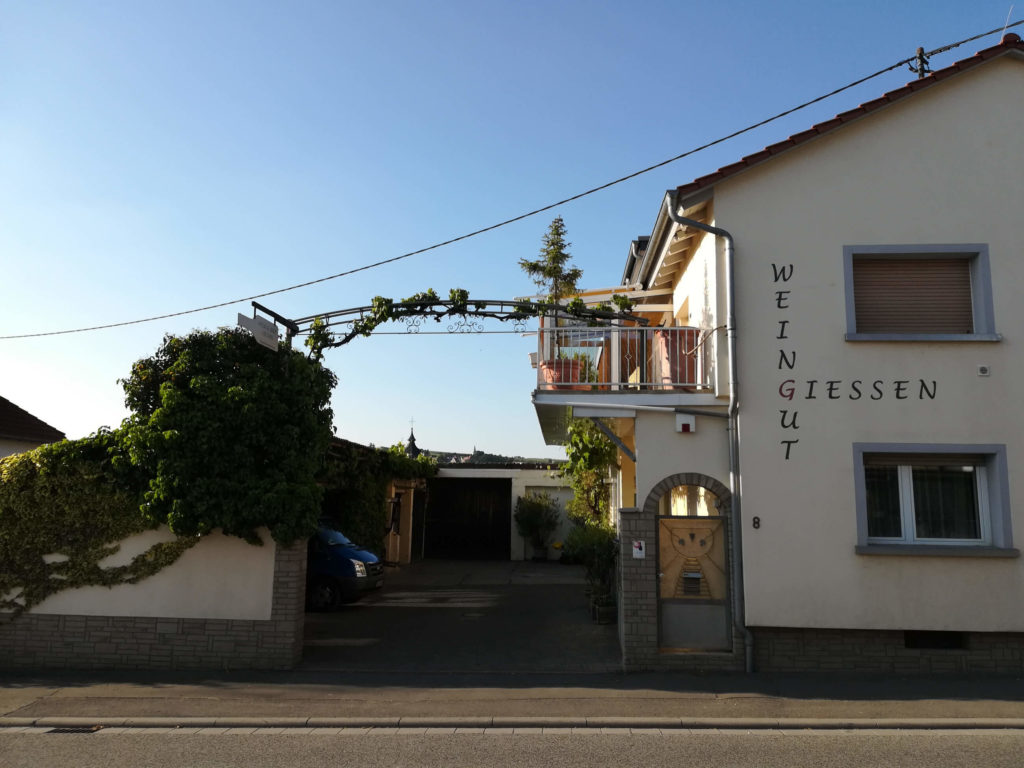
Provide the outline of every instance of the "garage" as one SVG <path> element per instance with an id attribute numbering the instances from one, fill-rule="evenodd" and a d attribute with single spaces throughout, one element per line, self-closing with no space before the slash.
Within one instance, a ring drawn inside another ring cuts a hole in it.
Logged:
<path id="1" fill-rule="evenodd" d="M 490 478 L 470 477 L 450 478 L 436 477 L 428 481 L 428 504 L 419 512 L 423 518 L 423 558 L 432 559 L 509 560 L 511 555 L 512 480 L 508 478 Z M 415 530 L 419 521 L 413 520 Z"/>

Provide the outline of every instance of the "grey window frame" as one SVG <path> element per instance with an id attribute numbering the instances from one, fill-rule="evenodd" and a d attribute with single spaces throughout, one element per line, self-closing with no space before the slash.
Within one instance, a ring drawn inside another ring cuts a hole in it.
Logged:
<path id="1" fill-rule="evenodd" d="M 998 341 L 1002 338 L 995 330 L 995 326 L 988 245 L 984 244 L 929 244 L 877 245 L 849 245 L 843 247 L 843 256 L 847 341 Z M 858 332 L 855 311 L 853 265 L 857 256 L 866 256 L 875 258 L 889 256 L 895 259 L 929 259 L 940 258 L 963 259 L 969 262 L 970 269 L 972 310 L 974 332 L 969 334 L 931 333 L 868 333 Z"/>
<path id="2" fill-rule="evenodd" d="M 905 555 L 995 557 L 1019 557 L 1019 551 L 1013 547 L 1011 524 L 1008 465 L 1005 444 L 865 443 L 853 443 L 853 467 L 857 532 L 856 553 L 868 555 Z M 988 539 L 974 543 L 965 543 L 956 539 L 947 544 L 940 540 L 930 540 L 926 543 L 915 543 L 872 540 L 868 535 L 867 497 L 864 458 L 868 454 L 967 454 L 979 456 L 986 471 L 984 472 L 987 507 L 978 511 L 987 518 Z"/>

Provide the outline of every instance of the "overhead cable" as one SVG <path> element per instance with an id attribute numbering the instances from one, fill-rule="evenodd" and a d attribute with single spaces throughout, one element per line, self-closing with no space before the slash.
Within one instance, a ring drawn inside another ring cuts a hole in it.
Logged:
<path id="1" fill-rule="evenodd" d="M 571 196 L 456 237 L 392 257 L 316 279 L 257 294 L 181 311 L 127 321 L 63 330 L 0 336 L 0 340 L 6 340 L 70 334 L 128 326 L 188 315 L 251 301 L 311 286 L 379 267 L 444 247 L 512 224 L 605 190 L 725 142 L 818 103 L 917 60 L 918 53 L 875 72 L 794 107 L 672 157 Z M 925 57 L 948 51 L 967 43 L 1024 23 L 1024 19 L 924 53 Z"/>

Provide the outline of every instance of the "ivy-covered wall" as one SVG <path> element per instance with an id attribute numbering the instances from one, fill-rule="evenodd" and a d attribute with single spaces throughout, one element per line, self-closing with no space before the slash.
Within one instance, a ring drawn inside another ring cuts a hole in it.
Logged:
<path id="1" fill-rule="evenodd" d="M 87 439 L 61 442 L 0 459 L 0 611 L 11 611 L 16 615 L 61 590 L 89 585 L 104 586 L 137 582 L 172 563 L 197 540 L 195 536 L 155 544 L 123 566 L 103 568 L 99 562 L 117 551 L 119 541 L 158 525 L 141 511 L 142 476 L 126 459 L 119 445 L 120 433 L 102 431 Z"/>
<path id="2" fill-rule="evenodd" d="M 437 462 L 425 455 L 414 458 L 408 457 L 400 445 L 385 449 L 366 446 L 337 438 L 331 441 L 320 480 L 325 492 L 322 516 L 352 540 L 379 554 L 385 550 L 384 540 L 390 518 L 390 508 L 387 503 L 389 483 L 393 480 L 433 477 L 437 471 Z"/>
<path id="3" fill-rule="evenodd" d="M 169 565 L 202 536 L 216 530 L 261 545 L 260 528 L 283 546 L 305 538 L 315 529 L 323 494 L 316 475 L 322 469 L 331 429 L 330 393 L 336 378 L 315 359 L 281 345 L 276 351 L 262 347 L 245 331 L 227 330 L 218 332 L 196 331 L 184 337 L 167 336 L 154 356 L 138 361 L 122 384 L 132 415 L 115 430 L 103 429 L 87 439 L 60 442 L 0 460 L 0 610 L 16 616 L 58 591 L 81 586 L 108 586 L 139 581 Z M 102 561 L 118 551 L 118 543 L 132 534 L 165 525 L 177 539 L 155 544 L 123 566 L 103 567 Z"/>

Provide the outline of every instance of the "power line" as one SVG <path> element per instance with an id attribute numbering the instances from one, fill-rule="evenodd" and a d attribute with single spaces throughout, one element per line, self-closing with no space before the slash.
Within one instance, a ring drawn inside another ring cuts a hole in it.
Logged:
<path id="1" fill-rule="evenodd" d="M 261 293 L 192 309 L 134 320 L 66 330 L 0 336 L 0 340 L 6 340 L 61 335 L 107 329 L 145 323 L 197 313 L 276 295 L 340 278 L 386 265 L 450 245 L 512 224 L 605 190 L 725 142 L 818 103 L 917 60 L 919 53 L 808 101 L 719 138 L 672 157 L 571 196 L 477 230 L 403 254 L 324 277 Z M 967 43 L 1022 24 L 1023 20 L 923 53 L 926 58 L 955 48 Z"/>

